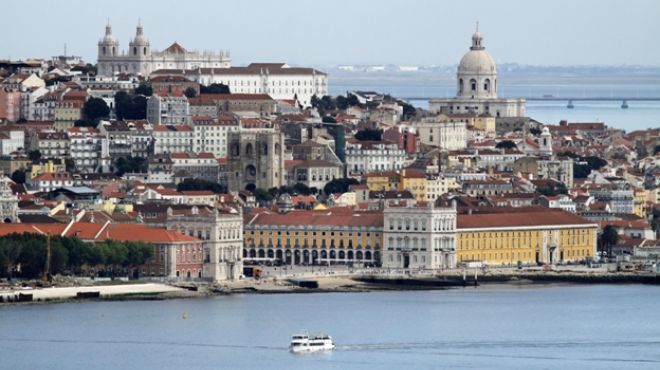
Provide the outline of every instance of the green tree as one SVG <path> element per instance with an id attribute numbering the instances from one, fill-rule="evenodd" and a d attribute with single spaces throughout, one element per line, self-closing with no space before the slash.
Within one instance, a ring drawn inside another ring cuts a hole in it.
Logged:
<path id="1" fill-rule="evenodd" d="M 335 193 L 342 193 L 347 192 L 350 186 L 359 183 L 356 179 L 352 178 L 341 178 L 332 180 L 325 185 L 324 189 L 324 193 L 327 195 Z"/>
<path id="2" fill-rule="evenodd" d="M 402 103 L 403 112 L 403 116 L 404 120 L 406 120 L 415 117 L 417 112 L 415 107 L 412 105 L 408 103 Z"/>
<path id="3" fill-rule="evenodd" d="M 501 141 L 496 144 L 496 148 L 500 149 L 502 148 L 506 149 L 510 149 L 517 148 L 517 146 L 513 141 L 509 140 L 505 140 Z"/>
<path id="4" fill-rule="evenodd" d="M 120 91 L 115 94 L 115 109 L 117 118 L 121 120 L 126 119 L 130 119 L 137 120 L 146 118 L 146 105 L 147 101 L 145 97 L 141 95 L 130 95 L 123 91 Z"/>
<path id="5" fill-rule="evenodd" d="M 188 98 L 192 98 L 196 96 L 197 94 L 197 93 L 196 89 L 192 87 L 188 87 L 184 92 L 184 95 Z"/>
<path id="6" fill-rule="evenodd" d="M 152 96 L 153 92 L 152 86 L 149 84 L 145 82 L 141 82 L 137 88 L 135 90 L 135 94 L 137 94 L 145 96 Z"/>
<path id="7" fill-rule="evenodd" d="M 122 176 L 126 173 L 143 173 L 147 172 L 148 163 L 145 158 L 139 157 L 122 157 L 118 158 L 115 164 L 115 174 L 118 176 Z"/>
<path id="8" fill-rule="evenodd" d="M 274 198 L 272 194 L 268 191 L 264 189 L 260 188 L 256 188 L 253 193 L 257 201 L 261 204 L 265 204 L 271 202 Z"/>
<path id="9" fill-rule="evenodd" d="M 349 103 L 347 98 L 341 95 L 340 95 L 335 98 L 336 106 L 339 109 L 345 110 L 346 109 L 349 107 Z"/>
<path id="10" fill-rule="evenodd" d="M 24 184 L 26 180 L 26 175 L 24 171 L 20 170 L 16 170 L 12 173 L 11 177 L 12 181 L 13 181 L 18 184 Z"/>
<path id="11" fill-rule="evenodd" d="M 363 141 L 378 141 L 382 140 L 382 136 L 383 132 L 382 130 L 372 129 L 365 129 L 359 131 L 355 134 L 355 138 L 358 140 Z"/>
<path id="12" fill-rule="evenodd" d="M 109 108 L 104 100 L 100 98 L 91 98 L 86 101 L 83 107 L 83 113 L 87 120 L 92 121 L 102 118 L 107 118 L 110 112 Z"/>
<path id="13" fill-rule="evenodd" d="M 205 94 L 230 94 L 230 90 L 228 85 L 214 83 L 208 86 L 202 85 L 200 85 L 200 93 Z"/>
<path id="14" fill-rule="evenodd" d="M 187 178 L 180 182 L 177 186 L 177 191 L 211 191 L 217 194 L 220 193 L 227 193 L 227 187 L 218 183 L 198 178 Z"/>
<path id="15" fill-rule="evenodd" d="M 546 196 L 555 196 L 561 194 L 567 194 L 568 190 L 564 184 L 560 182 L 554 182 L 550 183 L 547 183 L 537 187 L 536 190 L 539 193 Z"/>
<path id="16" fill-rule="evenodd" d="M 40 151 L 38 150 L 32 150 L 28 152 L 28 156 L 32 163 L 37 163 L 40 161 L 41 157 L 42 156 Z"/>
<path id="17" fill-rule="evenodd" d="M 601 245 L 601 251 L 605 253 L 610 257 L 612 253 L 612 247 L 616 245 L 618 242 L 619 237 L 618 233 L 615 228 L 611 225 L 606 225 L 603 229 L 602 233 L 600 237 Z"/>

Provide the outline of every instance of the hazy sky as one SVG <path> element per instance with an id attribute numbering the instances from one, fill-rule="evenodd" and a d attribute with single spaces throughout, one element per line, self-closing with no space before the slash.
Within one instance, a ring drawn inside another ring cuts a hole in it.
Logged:
<path id="1" fill-rule="evenodd" d="M 4 15 L 0 24 L 0 58 L 48 57 L 62 53 L 64 43 L 68 44 L 68 53 L 83 56 L 87 61 L 96 62 L 96 44 L 103 35 L 106 19 L 110 18 L 114 33 L 124 49 L 134 34 L 138 18 L 142 19 L 145 31 L 153 49 L 163 49 L 176 40 L 189 49 L 230 50 L 233 64 L 282 61 L 300 65 L 368 64 L 445 65 L 456 64 L 468 47 L 477 19 L 487 48 L 497 61 L 539 65 L 593 65 L 636 64 L 660 66 L 660 1 L 648 0 L 563 0 L 529 1 L 515 0 L 493 1 L 357 0 L 301 1 L 293 0 L 159 1 L 114 0 L 110 2 L 79 0 L 60 2 L 31 0 L 27 16 L 26 5 L 17 0 L 2 4 Z"/>

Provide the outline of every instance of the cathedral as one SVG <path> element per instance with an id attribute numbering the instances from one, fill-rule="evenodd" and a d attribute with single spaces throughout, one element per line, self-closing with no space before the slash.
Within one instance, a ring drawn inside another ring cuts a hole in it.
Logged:
<path id="1" fill-rule="evenodd" d="M 105 29 L 105 35 L 98 43 L 98 76 L 112 76 L 117 73 L 122 73 L 147 76 L 152 72 L 159 69 L 171 69 L 188 70 L 200 68 L 230 68 L 230 62 L 229 51 L 221 51 L 217 53 L 209 51 L 200 52 L 187 50 L 176 42 L 163 51 L 155 51 L 151 49 L 149 41 L 144 35 L 144 31 L 140 21 L 137 26 L 135 36 L 129 43 L 128 51 L 121 50 L 118 40 L 113 37 L 111 24 L 108 22 Z"/>
<path id="2" fill-rule="evenodd" d="M 525 99 L 515 98 L 507 99 L 497 97 L 498 81 L 497 67 L 491 55 L 485 50 L 481 33 L 477 30 L 472 37 L 472 45 L 469 50 L 460 61 L 457 71 L 457 93 L 455 98 L 429 99 L 429 109 L 433 112 L 447 114 L 487 114 L 494 117 L 525 117 Z"/>

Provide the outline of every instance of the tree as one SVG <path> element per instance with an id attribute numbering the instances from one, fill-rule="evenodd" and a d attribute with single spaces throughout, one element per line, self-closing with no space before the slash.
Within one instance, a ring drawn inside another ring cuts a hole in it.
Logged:
<path id="1" fill-rule="evenodd" d="M 30 160 L 34 163 L 38 163 L 40 161 L 41 157 L 41 152 L 38 150 L 33 150 L 28 152 L 28 156 Z"/>
<path id="2" fill-rule="evenodd" d="M 153 92 L 151 85 L 145 82 L 141 82 L 137 88 L 135 90 L 135 94 L 137 94 L 145 96 L 152 96 Z"/>
<path id="3" fill-rule="evenodd" d="M 96 127 L 96 123 L 94 121 L 82 120 L 76 120 L 74 123 L 74 127 Z"/>
<path id="4" fill-rule="evenodd" d="M 24 171 L 20 170 L 16 170 L 12 173 L 11 177 L 12 181 L 13 181 L 18 184 L 24 184 L 26 180 L 26 175 Z"/>
<path id="5" fill-rule="evenodd" d="M 611 256 L 612 247 L 616 245 L 618 242 L 619 237 L 618 233 L 615 228 L 611 225 L 606 225 L 603 229 L 602 233 L 600 237 L 601 245 L 601 251 L 606 253 L 609 256 Z"/>
<path id="6" fill-rule="evenodd" d="M 325 185 L 324 190 L 325 194 L 327 195 L 335 193 L 343 193 L 348 191 L 350 185 L 358 184 L 359 183 L 356 179 L 352 178 L 342 178 L 340 179 L 334 179 L 329 182 Z"/>
<path id="7" fill-rule="evenodd" d="M 272 194 L 268 191 L 264 189 L 260 188 L 256 188 L 253 193 L 257 201 L 261 204 L 267 203 L 271 202 L 274 198 Z"/>
<path id="8" fill-rule="evenodd" d="M 118 176 L 122 176 L 126 173 L 143 173 L 147 172 L 148 163 L 145 158 L 139 157 L 130 157 L 122 157 L 118 158 L 115 164 L 116 169 L 115 174 Z"/>
<path id="9" fill-rule="evenodd" d="M 296 193 L 299 194 L 304 195 L 306 196 L 311 194 L 311 189 L 306 185 L 302 183 L 296 183 L 293 188 Z"/>
<path id="10" fill-rule="evenodd" d="M 322 122 L 325 123 L 337 123 L 336 119 L 334 117 L 330 116 L 325 116 L 322 118 Z"/>
<path id="11" fill-rule="evenodd" d="M 200 85 L 200 93 L 205 94 L 230 94 L 230 90 L 228 85 L 214 83 L 208 86 L 202 85 Z"/>
<path id="12" fill-rule="evenodd" d="M 348 105 L 352 107 L 357 106 L 361 105 L 360 104 L 359 100 L 356 95 L 352 94 L 349 94 L 347 99 L 348 103 Z"/>
<path id="13" fill-rule="evenodd" d="M 503 140 L 496 144 L 496 148 L 500 149 L 504 148 L 505 149 L 510 149 L 517 148 L 517 146 L 513 141 L 509 140 Z"/>
<path id="14" fill-rule="evenodd" d="M 550 182 L 552 183 L 547 183 L 537 187 L 536 190 L 539 193 L 546 196 L 555 196 L 561 194 L 567 194 L 568 190 L 564 184 L 560 182 Z"/>
<path id="15" fill-rule="evenodd" d="M 227 193 L 227 187 L 218 183 L 198 178 L 187 178 L 180 182 L 177 186 L 177 191 L 210 191 L 217 194 L 222 193 Z"/>
<path id="16" fill-rule="evenodd" d="M 416 116 L 416 108 L 412 105 L 408 103 L 402 103 L 403 113 L 403 118 L 405 119 L 409 119 Z"/>
<path id="17" fill-rule="evenodd" d="M 188 87 L 184 92 L 184 94 L 187 98 L 191 98 L 195 97 L 197 93 L 196 89 L 192 87 Z"/>
<path id="18" fill-rule="evenodd" d="M 363 141 L 378 141 L 382 140 L 382 136 L 383 132 L 382 130 L 372 129 L 365 129 L 359 131 L 355 134 L 355 138 L 358 140 Z"/>
<path id="19" fill-rule="evenodd" d="M 115 94 L 115 109 L 117 118 L 121 120 L 126 119 L 146 119 L 146 105 L 147 101 L 145 97 L 141 95 L 128 95 L 125 91 L 120 91 Z"/>
<path id="20" fill-rule="evenodd" d="M 349 103 L 347 98 L 341 95 L 340 95 L 335 98 L 336 103 L 336 107 L 339 109 L 345 110 L 346 109 L 349 107 Z"/>
<path id="21" fill-rule="evenodd" d="M 91 98 L 83 105 L 83 113 L 87 120 L 92 121 L 102 118 L 107 118 L 110 112 L 109 108 L 104 100 L 100 98 Z"/>

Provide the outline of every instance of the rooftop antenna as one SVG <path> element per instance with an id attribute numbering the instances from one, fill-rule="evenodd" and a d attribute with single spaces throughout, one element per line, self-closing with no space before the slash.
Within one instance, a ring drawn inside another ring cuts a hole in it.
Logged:
<path id="1" fill-rule="evenodd" d="M 66 59 L 67 51 L 67 45 L 68 44 L 64 43 L 64 56 Z"/>
<path id="2" fill-rule="evenodd" d="M 479 22 L 477 19 L 476 24 L 476 32 L 479 32 Z"/>

